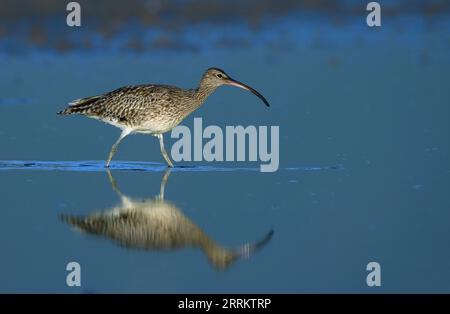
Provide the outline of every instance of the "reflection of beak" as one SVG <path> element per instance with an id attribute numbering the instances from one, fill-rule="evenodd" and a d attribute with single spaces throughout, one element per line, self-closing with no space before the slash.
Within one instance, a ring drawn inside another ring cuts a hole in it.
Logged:
<path id="1" fill-rule="evenodd" d="M 238 249 L 234 251 L 233 252 L 233 257 L 234 259 L 243 258 L 247 258 L 262 248 L 269 243 L 274 234 L 274 230 L 272 228 L 262 239 L 257 242 L 253 243 L 248 243 L 242 246 Z"/>
<path id="2" fill-rule="evenodd" d="M 270 106 L 267 100 L 257 91 L 251 87 L 245 84 L 230 78 L 229 77 L 226 81 L 226 84 L 229 85 L 234 86 L 247 90 L 251 92 L 262 100 L 267 107 L 271 107 Z"/>

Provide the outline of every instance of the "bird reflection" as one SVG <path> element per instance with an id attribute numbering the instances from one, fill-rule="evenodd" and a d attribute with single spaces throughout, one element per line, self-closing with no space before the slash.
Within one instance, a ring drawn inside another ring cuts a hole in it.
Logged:
<path id="1" fill-rule="evenodd" d="M 153 198 L 144 200 L 134 200 L 122 193 L 119 188 L 116 181 L 108 169 L 107 174 L 113 189 L 121 199 L 121 204 L 103 212 L 91 214 L 86 216 L 60 215 L 61 220 L 81 231 L 111 239 L 119 245 L 130 249 L 159 250 L 167 250 L 191 247 L 198 248 L 207 256 L 211 264 L 220 271 L 227 268 L 236 261 L 242 258 L 247 258 L 268 243 L 273 235 L 273 229 L 259 241 L 252 243 L 247 243 L 236 249 L 227 249 L 216 242 L 187 217 L 172 203 L 164 199 L 164 192 L 170 173 L 170 169 L 165 172 L 161 182 L 159 195 Z"/>

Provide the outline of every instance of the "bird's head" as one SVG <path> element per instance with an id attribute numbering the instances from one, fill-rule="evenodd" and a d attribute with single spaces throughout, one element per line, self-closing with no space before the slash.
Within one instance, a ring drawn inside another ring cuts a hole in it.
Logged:
<path id="1" fill-rule="evenodd" d="M 247 90 L 251 92 L 262 100 L 266 106 L 270 106 L 267 100 L 257 91 L 251 87 L 247 85 L 232 78 L 222 70 L 218 68 L 209 68 L 204 74 L 202 78 L 201 85 L 212 88 L 216 88 L 223 85 L 229 85 L 238 87 Z"/>

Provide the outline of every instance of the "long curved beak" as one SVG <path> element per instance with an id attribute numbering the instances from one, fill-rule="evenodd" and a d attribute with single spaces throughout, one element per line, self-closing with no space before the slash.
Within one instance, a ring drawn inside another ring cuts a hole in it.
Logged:
<path id="1" fill-rule="evenodd" d="M 247 90 L 251 92 L 262 100 L 267 107 L 271 107 L 270 106 L 267 100 L 257 91 L 251 87 L 241 82 L 235 80 L 231 78 L 229 78 L 226 80 L 226 84 L 229 85 L 234 86 Z"/>

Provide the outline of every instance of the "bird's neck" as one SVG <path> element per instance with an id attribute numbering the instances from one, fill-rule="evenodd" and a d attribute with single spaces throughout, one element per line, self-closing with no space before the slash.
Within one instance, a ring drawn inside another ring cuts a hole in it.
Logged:
<path id="1" fill-rule="evenodd" d="M 206 84 L 205 83 L 202 78 L 202 80 L 198 88 L 190 90 L 193 94 L 192 97 L 194 101 L 190 101 L 186 102 L 186 106 L 184 109 L 183 115 L 186 116 L 188 115 L 200 107 L 205 101 L 208 97 L 208 96 L 212 94 L 217 87 L 212 85 Z"/>
<path id="2" fill-rule="evenodd" d="M 197 105 L 200 106 L 201 106 L 208 97 L 214 92 L 217 87 L 217 86 L 206 84 L 204 84 L 203 80 L 200 82 L 200 86 L 195 90 L 195 98 L 197 101 Z"/>

